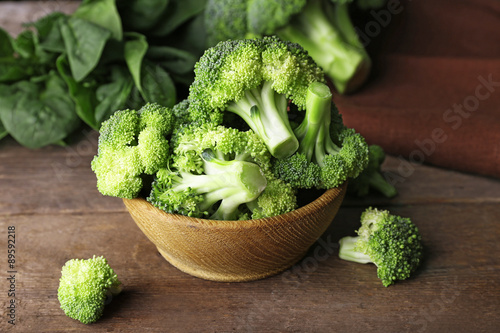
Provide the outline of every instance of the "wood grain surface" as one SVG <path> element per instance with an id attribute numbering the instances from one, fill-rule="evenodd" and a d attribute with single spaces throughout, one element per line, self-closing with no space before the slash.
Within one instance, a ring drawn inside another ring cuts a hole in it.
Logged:
<path id="1" fill-rule="evenodd" d="M 134 223 L 120 199 L 102 196 L 97 192 L 90 162 L 96 151 L 97 133 L 83 129 L 78 141 L 67 147 L 48 147 L 37 150 L 24 149 L 9 138 L 0 141 L 0 332 L 395 332 L 497 332 L 500 327 L 500 181 L 421 165 L 412 165 L 390 156 L 383 168 L 398 178 L 398 197 L 389 200 L 373 195 L 360 199 L 347 197 L 331 225 L 300 262 L 281 274 L 258 281 L 241 283 L 211 282 L 187 275 L 169 264 Z M 414 278 L 385 288 L 377 278 L 375 267 L 342 261 L 338 257 L 337 239 L 353 233 L 358 226 L 360 213 L 369 206 L 389 209 L 394 213 L 412 218 L 419 227 L 425 244 L 425 261 Z M 106 257 L 124 285 L 124 291 L 113 300 L 97 323 L 84 325 L 65 316 L 59 307 L 57 291 L 61 268 L 69 258 L 90 258 L 94 254 Z M 15 281 L 15 326 L 8 323 L 11 281 L 7 259 L 8 226 L 15 227 L 16 246 Z"/>

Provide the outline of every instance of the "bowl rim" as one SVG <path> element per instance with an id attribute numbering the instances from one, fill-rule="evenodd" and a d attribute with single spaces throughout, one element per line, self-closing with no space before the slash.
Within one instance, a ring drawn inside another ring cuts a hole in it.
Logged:
<path id="1" fill-rule="evenodd" d="M 126 202 L 141 201 L 142 204 L 146 204 L 149 209 L 154 210 L 155 213 L 165 217 L 175 217 L 169 219 L 167 223 L 170 223 L 184 226 L 188 224 L 207 227 L 214 227 L 224 229 L 249 229 L 265 225 L 270 226 L 285 223 L 302 218 L 316 210 L 320 210 L 327 206 L 329 203 L 345 193 L 347 186 L 347 182 L 337 187 L 325 190 L 322 194 L 313 201 L 290 212 L 283 214 L 266 218 L 243 220 L 218 220 L 192 217 L 180 214 L 168 213 L 154 206 L 144 198 L 140 197 L 132 199 L 123 199 L 127 208 L 130 209 Z"/>

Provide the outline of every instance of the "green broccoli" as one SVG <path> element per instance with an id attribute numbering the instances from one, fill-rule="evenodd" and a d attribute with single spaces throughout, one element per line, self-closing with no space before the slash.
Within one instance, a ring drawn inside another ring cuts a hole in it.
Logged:
<path id="1" fill-rule="evenodd" d="M 248 203 L 247 206 L 251 212 L 249 218 L 254 219 L 266 218 L 287 213 L 292 211 L 297 208 L 297 203 L 296 190 L 289 184 L 280 179 L 269 177 L 267 180 L 267 186 L 257 199 Z"/>
<path id="2" fill-rule="evenodd" d="M 277 177 L 298 188 L 309 188 L 326 189 L 336 187 L 340 185 L 350 178 L 356 178 L 368 163 L 368 146 L 362 136 L 351 129 L 345 127 L 342 122 L 341 117 L 332 101 L 332 93 L 326 84 L 315 82 L 309 85 L 306 101 L 306 108 L 304 120 L 293 130 L 299 141 L 299 147 L 296 153 L 290 157 L 274 160 L 273 170 Z"/>
<path id="3" fill-rule="evenodd" d="M 177 134 L 170 168 L 161 169 L 158 173 L 148 200 L 155 206 L 171 213 L 177 213 L 189 216 L 216 219 L 247 219 L 253 214 L 251 210 L 255 211 L 255 216 L 264 217 L 282 214 L 292 210 L 296 207 L 296 198 L 291 187 L 273 176 L 270 170 L 271 164 L 271 155 L 264 144 L 252 130 L 245 131 L 211 124 L 185 127 Z M 268 198 L 278 194 L 282 196 L 273 198 L 276 202 L 272 204 Z"/>
<path id="4" fill-rule="evenodd" d="M 197 174 L 180 171 L 175 172 L 168 169 L 161 169 L 157 174 L 157 179 L 153 184 L 153 188 L 149 200 L 153 205 L 170 213 L 178 213 L 189 216 L 200 217 L 222 220 L 232 220 L 239 219 L 242 213 L 239 209 L 240 205 L 257 199 L 268 183 L 263 172 L 257 164 L 239 160 L 226 160 L 217 158 L 213 150 L 207 149 L 201 155 L 203 162 L 203 174 Z"/>
<path id="5" fill-rule="evenodd" d="M 132 110 L 123 110 L 115 112 L 109 119 L 101 124 L 98 146 L 98 153 L 91 162 L 91 168 L 96 173 L 98 190 L 105 195 L 131 199 L 137 196 L 143 186 L 143 175 L 153 175 L 159 169 L 167 166 L 169 155 L 169 147 L 167 136 L 171 133 L 174 121 L 171 109 L 148 103 L 138 111 Z"/>
<path id="6" fill-rule="evenodd" d="M 61 308 L 66 315 L 83 323 L 88 324 L 96 321 L 102 316 L 105 305 L 109 303 L 111 297 L 120 293 L 122 289 L 122 285 L 114 271 L 109 265 L 104 257 L 94 257 L 86 260 L 72 259 L 66 262 L 62 269 L 58 293 L 58 298 Z"/>
<path id="7" fill-rule="evenodd" d="M 209 0 L 206 5 L 205 14 L 205 22 L 207 33 L 207 39 L 210 46 L 219 41 L 230 39 L 239 39 L 275 35 L 284 40 L 300 44 L 321 67 L 332 80 L 339 93 L 346 93 L 354 91 L 366 81 L 371 69 L 371 60 L 358 36 L 350 17 L 348 5 L 354 0 L 292 0 L 288 1 L 276 0 L 239 0 L 235 1 L 219 0 Z M 380 4 L 380 0 L 370 1 L 364 0 L 361 5 L 364 10 Z"/>
<path id="8" fill-rule="evenodd" d="M 383 284 L 386 287 L 392 284 L 397 280 L 403 280 L 407 279 L 415 272 L 422 260 L 423 252 L 423 247 L 421 241 L 421 236 L 418 229 L 410 219 L 394 215 L 385 210 L 379 210 L 375 208 L 369 208 L 361 214 L 361 226 L 357 231 L 358 236 L 354 237 L 348 236 L 340 239 L 339 257 L 342 259 L 359 263 L 374 263 L 377 267 L 377 273 Z"/>
<path id="9" fill-rule="evenodd" d="M 388 182 L 383 176 L 381 172 L 381 166 L 385 159 L 385 153 L 382 147 L 378 145 L 369 145 L 369 161 L 367 166 L 359 175 L 359 176 L 349 181 L 348 191 L 360 197 L 365 196 L 369 193 L 370 189 L 374 189 L 382 194 L 387 198 L 391 198 L 397 195 L 397 191 L 395 187 Z"/>
<path id="10" fill-rule="evenodd" d="M 282 41 L 275 37 L 266 37 L 262 39 L 230 40 L 221 42 L 207 50 L 195 66 L 195 79 L 190 87 L 189 98 L 189 112 L 192 122 L 198 123 L 209 122 L 216 124 L 223 124 L 225 111 L 233 112 L 243 119 L 246 123 L 264 142 L 273 156 L 280 158 L 292 155 L 298 147 L 298 142 L 293 133 L 288 117 L 289 98 L 298 109 L 304 109 L 308 84 L 318 81 L 324 82 L 323 72 L 299 45 Z"/>

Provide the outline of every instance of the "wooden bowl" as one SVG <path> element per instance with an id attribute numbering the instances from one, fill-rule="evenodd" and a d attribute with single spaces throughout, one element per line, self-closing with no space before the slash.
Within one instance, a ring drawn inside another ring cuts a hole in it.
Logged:
<path id="1" fill-rule="evenodd" d="M 237 282 L 257 280 L 276 274 L 289 268 L 301 259 L 313 243 L 323 234 L 334 218 L 343 200 L 346 189 L 346 184 L 340 187 L 328 190 L 314 201 L 289 213 L 269 218 L 241 221 L 226 221 L 202 219 L 167 213 L 153 206 L 142 198 L 131 199 L 123 199 L 124 203 L 133 219 L 149 240 L 153 242 L 163 257 L 174 266 L 184 272 L 197 277 L 214 281 Z"/>

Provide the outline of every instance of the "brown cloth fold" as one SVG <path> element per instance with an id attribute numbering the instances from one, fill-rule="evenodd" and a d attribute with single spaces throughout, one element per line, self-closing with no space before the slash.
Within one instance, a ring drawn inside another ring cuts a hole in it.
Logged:
<path id="1" fill-rule="evenodd" d="M 334 100 L 343 116 L 347 126 L 352 127 L 364 135 L 368 142 L 381 145 L 388 154 L 404 157 L 415 163 L 426 163 L 461 171 L 496 177 L 500 177 L 500 0 L 451 0 L 429 1 L 420 0 L 390 1 L 386 7 L 370 13 L 366 22 L 359 30 L 369 50 L 373 55 L 373 73 L 364 88 L 349 96 L 334 95 Z"/>

